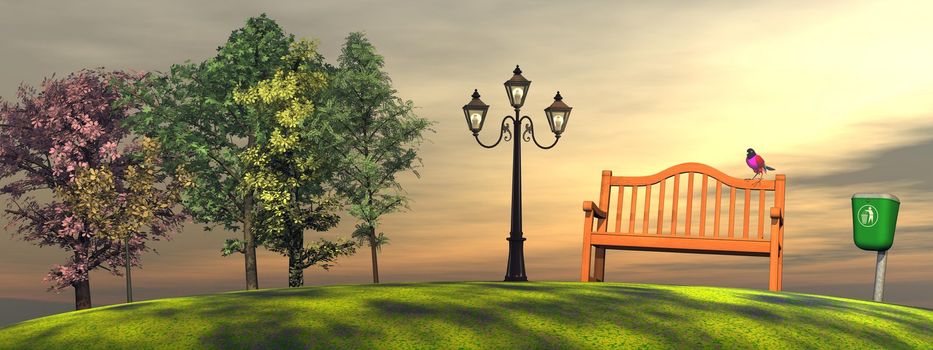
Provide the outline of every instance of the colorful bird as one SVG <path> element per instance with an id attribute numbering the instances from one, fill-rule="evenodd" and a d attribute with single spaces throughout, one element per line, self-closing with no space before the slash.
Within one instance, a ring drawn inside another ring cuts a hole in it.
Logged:
<path id="1" fill-rule="evenodd" d="M 760 175 L 762 176 L 769 170 L 775 170 L 775 169 L 765 165 L 764 159 L 759 155 L 750 147 L 747 151 L 746 164 L 755 172 L 755 176 L 752 179 Z"/>

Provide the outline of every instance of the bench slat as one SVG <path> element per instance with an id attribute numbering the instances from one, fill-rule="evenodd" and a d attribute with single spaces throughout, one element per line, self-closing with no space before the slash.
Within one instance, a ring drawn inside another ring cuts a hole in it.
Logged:
<path id="1" fill-rule="evenodd" d="M 743 233 L 743 239 L 748 239 L 749 231 L 750 206 L 750 193 L 751 193 L 749 189 L 745 189 L 744 192 L 745 201 L 744 206 L 744 210 Z"/>
<path id="2" fill-rule="evenodd" d="M 720 229 L 721 205 L 722 183 L 717 180 L 716 183 L 716 200 L 714 220 L 714 237 L 718 237 Z"/>
<path id="3" fill-rule="evenodd" d="M 758 235 L 758 239 L 764 239 L 764 234 L 765 200 L 765 190 L 759 190 L 759 208 Z"/>
<path id="4" fill-rule="evenodd" d="M 591 237 L 591 244 L 603 246 L 607 249 L 626 249 L 639 248 L 648 250 L 703 252 L 717 252 L 723 254 L 744 255 L 767 256 L 770 250 L 770 242 L 754 240 L 733 240 L 718 238 L 656 236 L 593 233 Z"/>
<path id="5" fill-rule="evenodd" d="M 730 201 L 729 218 L 728 237 L 731 238 L 734 236 L 734 230 L 735 208 L 735 200 L 736 188 L 730 186 Z"/>
<path id="6" fill-rule="evenodd" d="M 647 234 L 648 233 L 649 223 L 649 212 L 651 195 L 651 191 L 652 185 L 647 185 L 646 188 L 645 202 L 645 206 L 643 216 L 643 228 L 642 233 Z"/>
<path id="7" fill-rule="evenodd" d="M 679 195 L 679 180 L 680 174 L 676 174 L 674 177 L 673 194 L 672 212 L 671 227 L 671 235 L 675 237 L 677 230 L 677 215 Z"/>
<path id="8" fill-rule="evenodd" d="M 701 237 L 705 236 L 705 229 L 707 210 L 707 203 L 708 181 L 708 175 L 704 174 L 702 182 L 702 188 L 701 195 L 702 197 L 700 213 L 700 227 L 699 234 Z"/>
<path id="9" fill-rule="evenodd" d="M 615 219 L 616 219 L 615 232 L 621 232 L 622 216 L 623 203 L 624 193 L 625 186 L 618 186 L 617 209 Z"/>
<path id="10" fill-rule="evenodd" d="M 632 189 L 631 202 L 630 219 L 629 224 L 629 228 L 628 232 L 634 233 L 634 229 L 636 216 L 637 198 L 638 190 L 638 186 L 633 186 Z"/>
<path id="11" fill-rule="evenodd" d="M 663 225 L 663 217 L 665 194 L 666 185 L 665 187 L 666 178 L 660 182 L 659 203 L 658 209 L 657 228 L 657 234 L 661 236 Z"/>
<path id="12" fill-rule="evenodd" d="M 685 218 L 685 235 L 690 237 L 691 233 L 692 210 L 693 188 L 693 181 L 694 173 L 688 173 L 688 181 L 687 198 Z"/>

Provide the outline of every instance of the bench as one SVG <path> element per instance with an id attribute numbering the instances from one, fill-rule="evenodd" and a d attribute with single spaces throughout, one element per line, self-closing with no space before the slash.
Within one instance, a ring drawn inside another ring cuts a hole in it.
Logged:
<path id="1" fill-rule="evenodd" d="M 683 163 L 649 176 L 613 176 L 611 171 L 603 171 L 598 205 L 591 201 L 583 201 L 584 219 L 581 282 L 604 281 L 606 249 L 756 256 L 761 256 L 770 258 L 769 291 L 781 291 L 782 285 L 785 174 L 777 174 L 774 180 L 745 180 L 731 177 L 716 169 L 700 163 Z M 741 233 L 736 231 L 736 191 L 741 191 L 744 196 Z M 757 192 L 757 211 L 757 234 L 750 235 L 752 192 Z M 765 235 L 764 223 L 765 215 L 770 217 L 770 234 Z M 615 216 L 610 218 L 610 199 L 615 203 Z M 699 198 L 699 208 L 695 212 L 694 197 Z M 722 217 L 724 206 L 728 206 L 728 216 Z M 610 219 L 614 220 L 614 231 L 609 231 Z M 681 192 L 682 182 L 687 182 L 686 192 Z M 673 186 L 667 186 L 668 180 L 673 177 Z M 628 206 L 628 213 L 623 214 L 623 206 Z M 685 209 L 682 215 L 678 217 L 678 209 Z M 665 206 L 665 198 L 670 201 L 671 206 Z M 711 217 L 708 208 L 715 207 Z M 716 197 L 712 203 L 708 203 L 712 196 Z M 708 226 L 710 217 L 714 223 Z M 764 210 L 767 202 L 769 210 Z"/>

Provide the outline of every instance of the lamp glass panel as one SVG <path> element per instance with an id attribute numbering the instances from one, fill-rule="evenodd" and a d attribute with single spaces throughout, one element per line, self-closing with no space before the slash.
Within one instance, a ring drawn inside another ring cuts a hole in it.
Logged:
<path id="1" fill-rule="evenodd" d="M 564 121 L 565 113 L 566 112 L 560 111 L 558 112 L 552 112 L 553 131 L 558 132 L 562 130 L 565 120 Z"/>
<path id="2" fill-rule="evenodd" d="M 479 129 L 481 125 L 483 117 L 482 114 L 483 111 L 479 109 L 469 109 L 468 112 L 470 116 L 470 120 L 471 126 L 474 129 Z"/>
<path id="3" fill-rule="evenodd" d="M 511 92 L 510 97 L 512 101 L 512 104 L 519 104 L 522 102 L 525 92 L 524 87 L 520 86 L 512 86 L 511 88 Z"/>

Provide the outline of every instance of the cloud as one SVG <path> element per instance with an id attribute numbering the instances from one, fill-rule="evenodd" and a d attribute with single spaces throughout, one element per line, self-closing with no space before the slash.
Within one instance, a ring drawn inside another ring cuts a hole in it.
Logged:
<path id="1" fill-rule="evenodd" d="M 916 142 L 879 150 L 850 160 L 851 164 L 847 168 L 834 171 L 826 174 L 797 176 L 793 180 L 794 186 L 826 187 L 834 187 L 846 185 L 872 184 L 894 182 L 906 182 L 909 189 L 928 193 L 933 192 L 933 162 L 930 157 L 933 152 L 933 124 L 913 130 L 907 133 L 919 135 L 931 135 Z M 876 124 L 864 124 L 869 128 L 880 128 L 884 126 Z"/>

